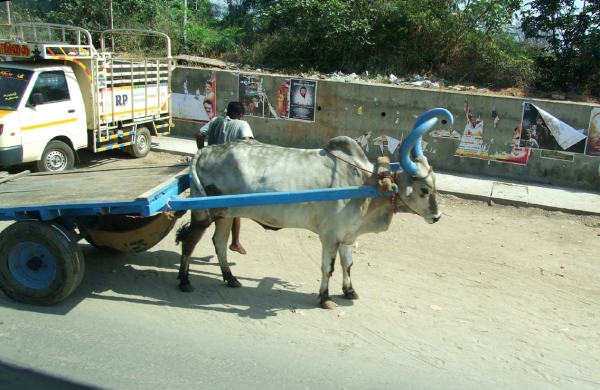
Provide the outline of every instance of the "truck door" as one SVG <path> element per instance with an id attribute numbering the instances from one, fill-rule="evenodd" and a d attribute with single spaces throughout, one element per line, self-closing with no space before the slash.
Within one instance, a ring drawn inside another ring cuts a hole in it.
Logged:
<path id="1" fill-rule="evenodd" d="M 73 102 L 72 97 L 82 96 L 80 94 L 69 90 L 65 72 L 61 70 L 53 70 L 49 71 L 43 71 L 39 73 L 21 115 L 21 126 L 24 161 L 33 161 L 39 159 L 49 141 L 60 136 L 65 136 L 70 139 L 77 149 L 80 145 L 82 139 L 87 139 L 85 112 L 76 112 L 83 110 L 81 102 Z"/>

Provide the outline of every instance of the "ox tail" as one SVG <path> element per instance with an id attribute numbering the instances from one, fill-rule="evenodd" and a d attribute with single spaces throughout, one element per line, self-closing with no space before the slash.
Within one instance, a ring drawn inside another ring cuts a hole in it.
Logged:
<path id="1" fill-rule="evenodd" d="M 190 167 L 191 178 L 194 184 L 200 192 L 201 192 L 202 196 L 206 196 L 206 194 L 200 182 L 200 180 L 197 173 L 197 164 L 199 160 L 202 153 L 202 149 L 198 149 L 198 151 L 197 152 L 192 160 Z"/>
<path id="2" fill-rule="evenodd" d="M 176 239 L 175 241 L 177 246 L 180 242 L 186 241 L 185 240 L 189 237 L 190 233 L 190 223 L 188 222 L 183 224 L 177 229 L 176 234 Z"/>
<path id="3" fill-rule="evenodd" d="M 197 171 L 197 165 L 199 161 L 200 157 L 202 153 L 202 149 L 198 149 L 198 150 L 191 162 L 190 169 L 190 175 L 194 185 L 197 189 L 201 197 L 206 197 L 207 195 L 200 181 Z M 206 209 L 202 210 L 205 215 L 205 221 L 211 221 L 210 211 Z M 181 236 L 187 230 L 187 226 L 182 226 L 176 235 Z M 193 212 L 191 217 L 194 218 Z"/>

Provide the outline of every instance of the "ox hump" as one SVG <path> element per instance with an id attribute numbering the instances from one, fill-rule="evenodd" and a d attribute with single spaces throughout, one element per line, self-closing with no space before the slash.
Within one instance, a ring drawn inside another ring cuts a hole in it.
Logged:
<path id="1" fill-rule="evenodd" d="M 325 145 L 325 149 L 332 151 L 338 151 L 349 156 L 353 157 L 356 161 L 360 161 L 366 164 L 370 163 L 369 162 L 364 152 L 358 143 L 353 139 L 349 137 L 345 136 L 339 136 L 329 140 Z"/>

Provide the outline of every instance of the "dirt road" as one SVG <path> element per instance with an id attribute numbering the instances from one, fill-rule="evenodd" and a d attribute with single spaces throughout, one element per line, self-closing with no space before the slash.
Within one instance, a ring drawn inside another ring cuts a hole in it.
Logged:
<path id="1" fill-rule="evenodd" d="M 129 255 L 105 254 L 82 242 L 87 271 L 79 289 L 59 305 L 47 308 L 22 305 L 0 295 L 0 358 L 56 375 L 108 389 L 318 389 L 599 389 L 600 381 L 600 218 L 495 206 L 443 196 L 441 222 L 431 226 L 415 215 L 397 214 L 388 232 L 361 236 L 354 250 L 353 284 L 362 299 L 350 302 L 341 297 L 341 272 L 338 264 L 329 289 L 339 308 L 329 311 L 318 308 L 317 298 L 320 276 L 320 241 L 314 233 L 301 230 L 266 231 L 250 220 L 242 223 L 242 241 L 249 253 L 245 256 L 231 252 L 232 270 L 245 287 L 230 290 L 222 282 L 209 231 L 197 249 L 191 268 L 191 281 L 197 291 L 188 295 L 178 292 L 176 276 L 181 248 L 175 246 L 173 232 L 149 252 Z M 170 157 L 155 155 L 163 163 Z"/>

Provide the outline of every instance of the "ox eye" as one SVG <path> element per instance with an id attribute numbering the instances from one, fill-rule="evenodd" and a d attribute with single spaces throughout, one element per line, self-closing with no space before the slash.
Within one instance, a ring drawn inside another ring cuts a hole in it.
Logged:
<path id="1" fill-rule="evenodd" d="M 422 194 L 425 195 L 429 194 L 429 190 L 425 188 L 422 188 L 421 191 Z"/>

